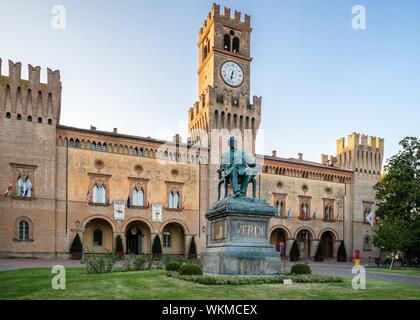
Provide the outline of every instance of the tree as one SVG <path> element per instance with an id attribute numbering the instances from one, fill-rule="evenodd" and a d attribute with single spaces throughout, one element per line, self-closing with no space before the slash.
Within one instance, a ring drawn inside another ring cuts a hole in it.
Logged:
<path id="1" fill-rule="evenodd" d="M 405 224 L 401 219 L 386 216 L 383 220 L 381 220 L 379 228 L 373 238 L 374 245 L 386 251 L 391 252 L 392 256 L 392 261 L 390 266 L 390 270 L 392 268 L 394 259 L 396 255 L 412 245 L 412 239 L 409 228 Z"/>
<path id="2" fill-rule="evenodd" d="M 337 261 L 341 262 L 345 262 L 347 259 L 347 255 L 345 247 L 344 241 L 341 241 L 337 253 Z"/>
<path id="3" fill-rule="evenodd" d="M 295 239 L 294 241 L 291 248 L 290 253 L 290 261 L 298 261 L 299 259 L 300 253 L 297 242 Z"/>
<path id="4" fill-rule="evenodd" d="M 80 239 L 79 234 L 76 234 L 76 235 L 71 245 L 70 250 L 71 253 L 82 253 L 82 244 Z"/>
<path id="5" fill-rule="evenodd" d="M 390 248 L 390 250 L 402 250 L 409 253 L 420 247 L 420 140 L 414 137 L 406 137 L 400 143 L 402 149 L 388 160 L 385 168 L 385 173 L 380 181 L 374 187 L 377 192 L 377 198 L 380 202 L 375 215 L 387 221 L 379 224 L 379 236 L 376 241 L 384 248 Z M 405 234 L 392 232 L 392 226 L 398 230 L 404 231 Z M 389 243 L 391 239 L 397 243 L 399 248 Z M 402 248 L 402 244 L 407 247 Z M 405 238 L 407 236 L 411 241 Z"/>
<path id="6" fill-rule="evenodd" d="M 197 253 L 195 240 L 194 235 L 191 240 L 189 251 L 189 257 L 191 258 L 195 258 L 197 257 Z"/>
<path id="7" fill-rule="evenodd" d="M 162 255 L 162 250 L 161 241 L 159 235 L 156 235 L 153 242 L 152 248 L 152 252 L 153 256 L 158 256 Z"/>
<path id="8" fill-rule="evenodd" d="M 116 238 L 116 246 L 115 251 L 118 255 L 118 253 L 123 253 L 124 251 L 123 243 L 121 235 L 117 235 Z"/>
<path id="9" fill-rule="evenodd" d="M 314 259 L 315 257 L 315 261 L 323 261 L 323 250 L 322 241 L 320 241 L 318 245 L 316 253 Z"/>

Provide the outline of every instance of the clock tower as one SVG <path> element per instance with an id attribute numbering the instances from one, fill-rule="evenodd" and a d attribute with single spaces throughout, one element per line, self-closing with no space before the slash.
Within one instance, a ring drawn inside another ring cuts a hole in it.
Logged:
<path id="1" fill-rule="evenodd" d="M 189 110 L 188 117 L 188 129 L 191 143 L 209 148 L 208 165 L 201 170 L 202 187 L 201 192 L 208 193 L 202 198 L 207 200 L 201 203 L 202 215 L 215 202 L 218 179 L 217 169 L 220 165 L 220 156 L 223 151 L 227 151 L 228 145 L 228 138 L 233 135 L 238 137 L 238 147 L 245 150 L 249 153 L 255 154 L 255 140 L 261 117 L 261 97 L 250 97 L 250 68 L 252 60 L 250 51 L 251 19 L 248 15 L 241 16 L 241 13 L 236 11 L 232 14 L 230 8 L 225 8 L 221 14 L 219 5 L 214 4 L 203 25 L 199 32 L 198 43 L 198 99 Z"/>
<path id="2" fill-rule="evenodd" d="M 250 97 L 250 68 L 252 60 L 250 53 L 250 37 L 252 30 L 250 22 L 251 18 L 247 15 L 241 18 L 241 13 L 235 11 L 232 17 L 230 8 L 224 8 L 223 13 L 220 12 L 220 5 L 214 4 L 212 9 L 199 32 L 198 44 L 198 54 L 199 58 L 198 69 L 198 93 L 199 99 L 189 111 L 189 128 L 190 138 L 193 143 L 203 142 L 203 133 L 207 133 L 209 147 L 214 146 L 211 136 L 211 130 L 224 130 L 236 135 L 241 134 L 244 145 L 251 144 L 251 151 L 255 152 L 255 137 L 260 123 L 261 109 L 261 97 Z M 247 143 L 243 140 L 251 132 L 251 137 Z"/>

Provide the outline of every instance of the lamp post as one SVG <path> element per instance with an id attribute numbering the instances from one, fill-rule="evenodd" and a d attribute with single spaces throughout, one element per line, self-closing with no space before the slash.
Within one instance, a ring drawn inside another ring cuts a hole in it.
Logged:
<path id="1" fill-rule="evenodd" d="M 308 247 L 309 243 L 308 245 L 308 230 L 305 230 L 305 244 L 306 242 L 305 251 L 305 264 L 308 264 L 308 259 L 309 261 L 308 256 L 309 252 Z"/>

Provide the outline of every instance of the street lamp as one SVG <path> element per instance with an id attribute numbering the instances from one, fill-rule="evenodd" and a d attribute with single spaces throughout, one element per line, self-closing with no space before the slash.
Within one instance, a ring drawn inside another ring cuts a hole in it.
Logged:
<path id="1" fill-rule="evenodd" d="M 309 261 L 308 256 L 309 252 L 308 248 L 309 244 L 308 242 L 309 238 L 308 240 L 308 235 L 309 231 L 307 230 L 305 230 L 305 244 L 306 242 L 305 251 L 305 263 L 308 264 L 308 259 Z"/>

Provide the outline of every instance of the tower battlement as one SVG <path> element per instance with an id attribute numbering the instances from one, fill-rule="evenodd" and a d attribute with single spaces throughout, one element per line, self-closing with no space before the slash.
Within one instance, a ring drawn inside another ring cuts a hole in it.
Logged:
<path id="1" fill-rule="evenodd" d="M 352 134 L 347 136 L 347 141 L 344 137 L 337 140 L 336 145 L 337 150 L 337 154 L 344 152 L 348 149 L 357 149 L 355 148 L 364 149 L 368 149 L 372 151 L 376 150 L 383 153 L 384 147 L 384 139 L 378 137 L 361 134 L 353 132 Z"/>
<path id="2" fill-rule="evenodd" d="M 335 164 L 341 168 L 354 170 L 356 172 L 366 174 L 371 174 L 379 176 L 381 172 L 384 153 L 384 139 L 377 137 L 353 132 L 352 134 L 347 136 L 347 139 L 344 137 L 336 141 L 336 160 Z M 325 161 L 325 156 L 321 157 L 321 161 Z"/>
<path id="3" fill-rule="evenodd" d="M 217 4 L 213 4 L 212 8 L 203 24 L 203 25 L 200 29 L 199 33 L 199 37 L 205 33 L 207 28 L 211 26 L 214 21 L 217 20 L 223 23 L 231 25 L 236 25 L 241 27 L 251 29 L 251 17 L 246 14 L 242 17 L 242 13 L 238 11 L 234 11 L 233 18 L 231 13 L 231 9 L 226 7 L 223 8 L 223 12 L 220 11 L 221 7 Z"/>
<path id="4" fill-rule="evenodd" d="M 22 66 L 21 62 L 8 61 L 9 65 L 9 74 L 2 76 L 2 61 L 0 58 L 0 111 L 5 112 L 7 118 L 22 118 L 23 115 L 32 117 L 47 118 L 50 125 L 54 122 L 59 123 L 61 104 L 61 88 L 60 71 L 47 68 L 47 83 L 41 83 L 40 80 L 41 67 L 37 66 L 28 65 L 28 79 L 21 79 L 21 70 Z"/>

